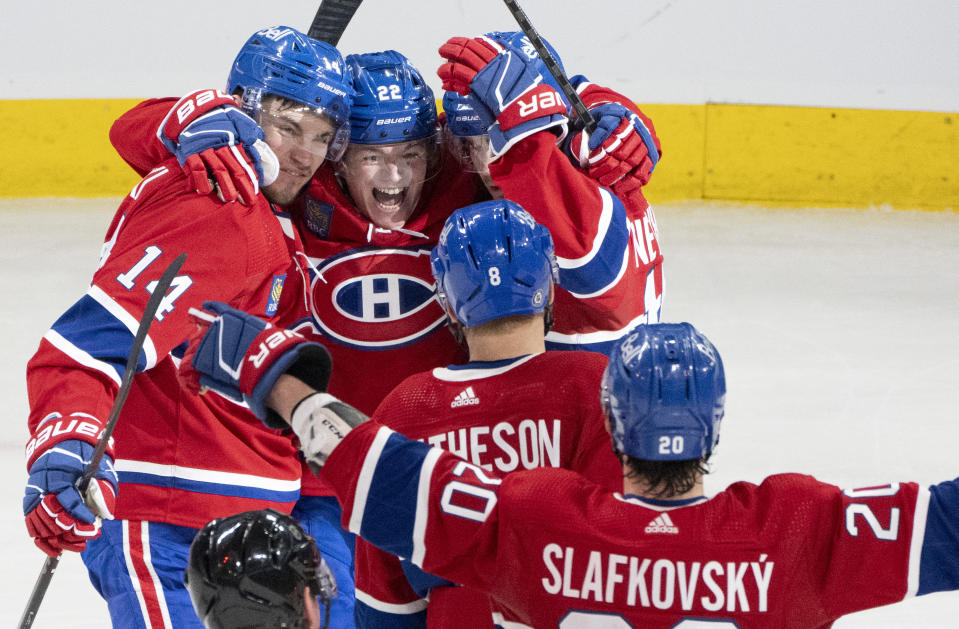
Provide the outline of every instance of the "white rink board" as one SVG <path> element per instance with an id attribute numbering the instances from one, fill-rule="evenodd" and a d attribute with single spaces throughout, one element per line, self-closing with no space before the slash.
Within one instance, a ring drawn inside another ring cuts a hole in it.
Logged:
<path id="1" fill-rule="evenodd" d="M 959 333 L 959 214 L 871 210 L 778 209 L 698 202 L 656 208 L 666 263 L 665 320 L 691 320 L 715 342 L 724 357 L 728 383 L 726 420 L 707 490 L 713 492 L 738 479 L 757 481 L 770 473 L 788 471 L 812 473 L 822 480 L 852 487 L 890 480 L 940 481 L 959 475 L 955 452 L 959 437 Z M 0 491 L 0 525 L 6 534 L 4 559 L 9 565 L 0 578 L 0 626 L 15 626 L 45 557 L 28 541 L 20 509 L 24 474 L 22 449 L 27 437 L 24 367 L 44 332 L 59 314 L 84 292 L 96 263 L 101 241 L 118 200 L 31 199 L 0 202 L 0 311 L 4 323 L 0 335 L 6 369 L 0 371 L 0 392 L 6 401 L 9 430 L 0 438 L 0 469 L 7 480 Z M 110 625 L 105 606 L 90 586 L 78 556 L 65 556 L 33 627 L 103 628 Z M 851 616 L 836 623 L 838 629 L 955 628 L 959 594 L 939 594 Z"/>

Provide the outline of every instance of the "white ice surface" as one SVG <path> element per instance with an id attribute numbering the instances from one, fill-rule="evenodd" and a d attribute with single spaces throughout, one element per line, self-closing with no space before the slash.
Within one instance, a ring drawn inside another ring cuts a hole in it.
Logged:
<path id="1" fill-rule="evenodd" d="M 722 439 L 706 489 L 712 493 L 739 479 L 756 481 L 773 472 L 802 471 L 846 487 L 884 481 L 911 480 L 929 483 L 959 476 L 959 332 L 959 214 L 872 210 L 780 209 L 725 204 L 690 203 L 657 208 L 666 275 L 665 320 L 690 320 L 716 343 L 724 358 L 729 392 Z M 20 507 L 25 474 L 22 451 L 27 436 L 24 367 L 46 329 L 86 288 L 117 199 L 76 200 L 36 199 L 0 202 L 0 315 L 0 354 L 6 367 L 0 371 L 0 388 L 10 429 L 0 437 L 0 469 L 7 480 L 0 484 L 0 528 L 5 534 L 3 560 L 9 564 L 0 573 L 0 626 L 15 626 L 45 557 L 27 538 Z M 100 628 L 110 626 L 105 606 L 90 585 L 79 557 L 67 554 L 53 580 L 34 627 Z M 955 628 L 959 596 L 950 593 L 928 596 L 839 620 L 837 628 Z"/>

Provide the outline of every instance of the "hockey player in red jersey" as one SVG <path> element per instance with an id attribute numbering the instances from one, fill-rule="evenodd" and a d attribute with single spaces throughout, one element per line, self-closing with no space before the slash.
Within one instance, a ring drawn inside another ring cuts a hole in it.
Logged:
<path id="1" fill-rule="evenodd" d="M 486 196 L 479 179 L 440 155 L 434 95 L 420 73 L 398 52 L 388 51 L 348 56 L 344 70 L 351 77 L 350 145 L 339 164 L 326 164 L 316 172 L 307 189 L 288 205 L 297 236 L 302 237 L 308 259 L 303 266 L 309 272 L 306 298 L 310 311 L 297 314 L 291 327 L 308 336 L 322 339 L 339 367 L 329 385 L 330 389 L 369 414 L 390 390 L 408 375 L 437 366 L 465 360 L 465 352 L 443 328 L 446 316 L 434 297 L 428 256 L 448 215 L 454 210 Z M 328 486 L 307 470 L 303 477 L 300 500 L 293 513 L 316 540 L 340 586 L 331 622 L 334 628 L 352 626 L 352 538 L 339 525 L 340 509 Z M 111 140 L 131 166 L 142 169 L 168 153 L 166 146 L 142 131 L 154 127 L 173 102 L 172 98 L 144 102 L 120 118 L 111 129 Z M 225 130 L 241 141 L 245 136 L 228 124 Z M 227 164 L 234 153 L 218 156 Z M 181 138 L 177 150 L 188 151 Z"/>
<path id="2" fill-rule="evenodd" d="M 340 163 L 319 168 L 307 190 L 288 207 L 310 260 L 309 314 L 293 327 L 303 334 L 321 337 L 336 363 L 329 391 L 370 414 L 394 386 L 413 373 L 466 360 L 463 350 L 443 329 L 446 316 L 434 297 L 428 257 L 446 218 L 455 210 L 488 195 L 476 175 L 464 171 L 455 160 L 443 158 L 437 140 L 435 97 L 419 72 L 399 53 L 390 51 L 347 56 L 353 80 L 350 145 Z M 563 253 L 573 266 L 561 270 L 577 295 L 557 292 L 567 309 L 582 309 L 582 318 L 558 315 L 571 325 L 580 320 L 589 327 L 601 308 L 618 309 L 617 320 L 633 320 L 637 305 L 642 314 L 642 297 L 623 297 L 631 281 L 614 279 L 635 274 L 638 268 L 624 262 L 634 257 L 626 217 L 621 204 L 559 154 L 566 166 L 549 172 L 567 179 L 560 207 L 554 195 L 531 195 L 543 224 L 563 230 Z M 316 539 L 342 587 L 336 605 L 347 605 L 351 588 L 339 566 L 352 559 L 332 526 L 339 522 L 339 507 L 323 481 L 305 473 L 300 502 L 294 512 Z M 168 152 L 164 145 L 144 133 L 166 114 L 170 99 L 144 103 L 119 119 L 111 131 L 111 139 L 127 161 L 140 170 Z M 521 142 L 554 147 L 557 138 L 550 130 L 559 118 L 552 114 L 524 129 L 533 133 Z M 529 184 L 544 190 L 555 183 L 537 174 Z M 229 162 L 230 154 L 216 155 Z M 182 139 L 177 150 L 186 152 Z"/>
<path id="3" fill-rule="evenodd" d="M 813 629 L 828 627 L 843 615 L 934 592 L 959 589 L 959 479 L 927 487 L 907 482 L 843 489 L 800 474 L 772 475 L 759 484 L 737 482 L 710 499 L 703 494 L 702 475 L 718 441 L 726 390 L 722 360 L 712 343 L 688 323 L 641 325 L 616 345 L 601 390 L 612 444 L 624 467 L 623 492 L 611 492 L 569 470 L 542 468 L 502 475 L 369 421 L 328 394 L 314 392 L 300 379 L 279 377 L 266 403 L 290 422 L 307 457 L 335 487 L 349 528 L 391 554 L 408 557 L 425 571 L 489 592 L 497 627 L 595 627 Z"/>
<path id="4" fill-rule="evenodd" d="M 478 171 L 494 196 L 500 195 L 520 204 L 553 233 L 560 270 L 560 287 L 556 295 L 556 321 L 547 338 L 547 349 L 586 349 L 608 353 L 613 343 L 637 324 L 659 321 L 663 291 L 662 256 L 653 212 L 641 191 L 662 153 L 650 120 L 623 96 L 574 76 L 580 94 L 599 123 L 592 135 L 580 130 L 567 139 L 567 107 L 554 80 L 530 43 L 521 32 L 492 32 L 477 38 L 452 37 L 438 52 L 448 61 L 437 70 L 445 89 L 448 136 L 472 136 L 471 140 L 451 142 L 454 156 L 469 156 L 469 168 Z M 575 167 L 561 147 L 572 153 Z"/>
<path id="5" fill-rule="evenodd" d="M 444 222 L 452 211 L 487 195 L 475 174 L 464 172 L 456 160 L 442 158 L 437 143 L 435 100 L 423 77 L 398 53 L 389 51 L 346 57 L 353 79 L 350 146 L 340 164 L 322 166 L 305 192 L 288 207 L 310 260 L 309 315 L 293 327 L 306 335 L 317 334 L 328 347 L 338 368 L 333 373 L 329 390 L 369 414 L 404 377 L 438 366 L 465 361 L 465 353 L 443 328 L 446 314 L 433 297 L 433 281 L 428 259 Z M 582 268 L 566 274 L 586 287 L 592 281 L 609 284 L 610 273 L 599 268 L 608 260 L 624 261 L 629 250 L 628 230 L 623 213 L 615 214 L 612 194 L 603 202 L 597 184 L 567 163 L 560 175 L 577 179 L 577 190 L 592 190 L 569 217 L 559 214 L 565 230 L 581 233 L 583 241 L 569 246 L 566 253 L 584 263 Z M 335 531 L 322 529 L 339 523 L 339 509 L 328 488 L 319 480 L 306 473 L 295 513 L 316 539 L 342 587 L 337 606 L 347 605 L 351 588 L 339 566 L 351 558 Z M 170 101 L 149 101 L 120 118 L 111 131 L 111 139 L 131 165 L 141 169 L 168 151 L 164 145 L 144 133 L 167 111 Z M 615 224 L 599 231 L 615 233 L 616 237 L 597 237 L 599 224 Z M 545 142 L 552 146 L 557 138 L 544 127 Z M 542 207 L 540 213 L 549 219 L 553 213 Z M 536 185 L 548 185 L 543 179 L 533 179 Z M 187 151 L 181 140 L 178 150 Z M 231 154 L 219 156 L 226 162 Z"/>
<path id="6" fill-rule="evenodd" d="M 205 122 L 228 116 L 263 135 L 247 149 L 279 158 L 272 172 L 262 172 L 264 187 L 250 191 L 244 205 L 195 194 L 195 185 L 171 156 L 145 175 L 120 206 L 110 226 L 90 288 L 48 331 L 27 367 L 31 438 L 26 449 L 29 474 L 23 505 L 29 533 L 40 548 L 53 557 L 63 550 L 82 551 L 92 582 L 106 600 L 115 627 L 200 627 L 182 582 L 189 544 L 197 530 L 212 518 L 255 508 L 270 507 L 289 512 L 298 498 L 301 470 L 293 441 L 281 423 L 267 429 L 242 405 L 220 398 L 200 398 L 179 387 L 176 372 L 184 341 L 195 328 L 186 311 L 210 296 L 283 324 L 305 311 L 296 260 L 301 248 L 287 216 L 271 204 L 295 198 L 344 132 L 349 107 L 343 75 L 328 68 L 344 63 L 336 48 L 310 40 L 295 30 L 280 27 L 257 32 L 241 48 L 229 77 L 229 89 L 255 99 L 259 124 L 240 113 L 231 97 L 206 89 L 179 100 L 159 129 L 164 140 L 202 132 Z M 114 402 L 140 316 L 162 270 L 182 251 L 188 256 L 154 318 L 130 393 L 94 483 L 98 496 L 82 497 L 74 488 Z M 322 388 L 327 378 L 320 374 L 307 378 Z"/>
<path id="7" fill-rule="evenodd" d="M 466 339 L 471 361 L 417 374 L 403 381 L 381 402 L 372 419 L 404 434 L 455 453 L 483 468 L 502 473 L 541 466 L 570 468 L 612 490 L 621 486 L 621 469 L 610 449 L 596 392 L 607 362 L 606 356 L 591 352 L 546 351 L 544 335 L 552 320 L 552 298 L 557 272 L 550 233 L 518 205 L 507 200 L 481 202 L 458 210 L 448 219 L 431 257 L 439 297 L 456 334 Z M 488 597 L 481 592 L 434 583 L 435 579 L 407 564 L 407 578 L 398 559 L 358 539 L 356 561 L 357 627 L 492 627 Z M 545 400 L 541 390 L 550 384 L 551 395 Z"/>

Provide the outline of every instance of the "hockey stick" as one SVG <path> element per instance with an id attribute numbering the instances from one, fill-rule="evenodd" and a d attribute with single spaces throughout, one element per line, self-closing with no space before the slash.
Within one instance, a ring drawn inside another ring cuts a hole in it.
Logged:
<path id="1" fill-rule="evenodd" d="M 125 367 L 125 371 L 107 423 L 100 436 L 91 459 L 76 485 L 80 494 L 84 496 L 88 486 L 96 473 L 114 429 L 121 410 L 129 393 L 141 351 L 150 327 L 162 300 L 185 260 L 187 254 L 181 253 L 166 269 L 158 281 L 146 305 L 138 326 Z M 22 629 L 31 627 L 60 560 L 60 555 L 53 557 L 48 556 L 39 575 L 18 626 Z"/>
<path id="2" fill-rule="evenodd" d="M 516 0 L 503 0 L 523 32 L 528 38 L 550 73 L 570 103 L 580 124 L 584 127 L 587 132 L 592 133 L 596 126 L 596 122 L 574 88 L 521 7 Z"/>
<path id="3" fill-rule="evenodd" d="M 336 46 L 346 27 L 352 18 L 362 1 L 363 0 L 322 0 L 308 31 L 308 37 Z"/>

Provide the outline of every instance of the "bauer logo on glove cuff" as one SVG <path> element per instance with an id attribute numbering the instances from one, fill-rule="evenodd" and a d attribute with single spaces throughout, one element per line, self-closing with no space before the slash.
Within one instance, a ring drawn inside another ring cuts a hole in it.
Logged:
<path id="1" fill-rule="evenodd" d="M 289 339 L 303 339 L 304 337 L 297 333 L 289 330 L 278 330 L 267 337 L 260 343 L 256 353 L 250 353 L 246 359 L 252 363 L 255 368 L 259 369 L 270 355 L 271 351 L 282 345 Z M 284 351 L 290 348 L 286 347 Z"/>
<path id="2" fill-rule="evenodd" d="M 218 99 L 226 99 L 233 103 L 232 99 L 226 94 L 219 90 L 215 90 L 211 89 L 202 91 L 188 96 L 184 101 L 177 106 L 175 110 L 178 122 L 182 124 L 186 120 L 198 109 L 203 109 L 204 106 Z"/>
<path id="3" fill-rule="evenodd" d="M 518 97 L 514 102 L 507 106 L 497 119 L 502 130 L 508 130 L 532 118 L 537 118 L 557 114 L 565 116 L 567 112 L 565 104 L 558 92 L 548 85 L 541 84 Z"/>
<path id="4" fill-rule="evenodd" d="M 77 438 L 92 444 L 97 442 L 102 432 L 102 427 L 98 422 L 73 418 L 56 420 L 53 424 L 48 424 L 28 441 L 25 450 L 25 456 L 29 460 L 36 451 L 38 447 L 42 446 L 52 439 L 56 442 Z M 112 436 L 107 446 L 112 449 L 114 444 Z"/>

